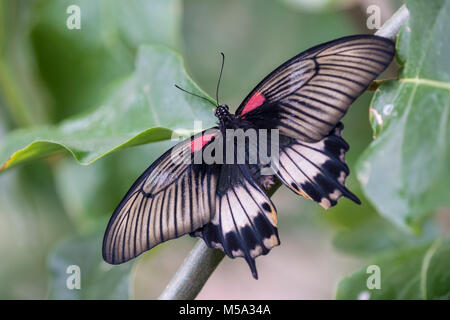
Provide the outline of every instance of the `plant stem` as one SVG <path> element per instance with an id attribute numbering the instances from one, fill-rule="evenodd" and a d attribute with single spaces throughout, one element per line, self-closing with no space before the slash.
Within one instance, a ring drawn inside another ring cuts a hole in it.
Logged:
<path id="1" fill-rule="evenodd" d="M 208 279 L 225 255 L 221 250 L 208 248 L 203 240 L 199 240 L 193 249 L 189 254 L 159 298 L 162 300 L 187 300 L 194 299 L 201 290 Z M 394 14 L 375 34 L 393 40 L 395 39 L 401 27 L 408 20 L 409 12 L 404 4 Z M 267 191 L 269 198 L 278 188 L 280 184 L 279 182 Z"/>
<path id="2" fill-rule="evenodd" d="M 394 40 L 399 32 L 403 24 L 407 21 L 409 16 L 409 12 L 405 5 L 402 5 L 383 25 L 375 34 L 379 36 Z"/>

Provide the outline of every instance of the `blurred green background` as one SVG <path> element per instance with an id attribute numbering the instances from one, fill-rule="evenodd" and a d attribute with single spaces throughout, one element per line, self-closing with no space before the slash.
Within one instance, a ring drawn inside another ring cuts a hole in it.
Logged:
<path id="1" fill-rule="evenodd" d="M 10 131 L 46 124 L 56 124 L 69 117 L 82 116 L 102 105 L 133 72 L 138 45 L 159 43 L 182 54 L 187 72 L 204 91 L 213 97 L 220 65 L 219 51 L 225 52 L 226 59 L 219 100 L 235 108 L 253 87 L 268 73 L 282 62 L 313 45 L 351 34 L 375 32 L 366 28 L 367 7 L 374 3 L 381 8 L 382 23 L 401 6 L 402 1 L 338 0 L 313 1 L 301 0 L 262 1 L 258 0 L 213 1 L 209 0 L 145 0 L 122 1 L 117 0 L 49 1 L 1 0 L 0 5 L 0 144 Z M 157 298 L 196 241 L 188 236 L 161 245 L 135 260 L 120 266 L 109 266 L 101 260 L 101 239 L 110 215 L 136 177 L 174 142 L 158 142 L 117 151 L 87 166 L 82 166 L 67 152 L 59 152 L 43 159 L 21 165 L 0 174 L 0 299 L 60 299 Z M 335 299 L 338 280 L 364 265 L 374 256 L 404 248 L 426 246 L 430 240 L 449 229 L 448 209 L 443 209 L 438 213 L 439 228 L 435 222 L 426 222 L 422 232 L 412 233 L 401 229 L 379 215 L 364 196 L 358 183 L 355 166 L 359 157 L 372 140 L 373 133 L 369 121 L 370 92 L 366 92 L 354 104 L 344 119 L 344 137 L 351 147 L 346 157 L 351 171 L 347 186 L 364 202 L 360 207 L 346 199 L 340 200 L 338 206 L 326 212 L 313 202 L 299 197 L 282 187 L 272 198 L 278 210 L 281 244 L 268 255 L 257 259 L 260 281 L 252 280 L 245 261 L 225 258 L 206 285 L 198 298 L 275 299 Z M 67 265 L 79 264 L 82 274 L 81 290 L 70 290 L 65 287 Z M 81 8 L 81 30 L 68 30 L 65 24 L 67 6 L 75 4 Z M 163 103 L 158 107 L 161 113 L 176 114 L 181 106 Z M 381 78 L 395 77 L 397 70 L 394 63 Z M 393 293 L 389 298 L 402 297 Z M 173 95 L 184 95 L 174 90 Z"/>

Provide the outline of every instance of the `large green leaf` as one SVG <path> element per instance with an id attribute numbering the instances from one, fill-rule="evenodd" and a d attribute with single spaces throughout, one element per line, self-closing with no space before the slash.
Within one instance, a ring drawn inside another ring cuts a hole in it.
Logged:
<path id="1" fill-rule="evenodd" d="M 132 263 L 125 264 L 120 266 L 112 266 L 105 263 L 102 259 L 101 251 L 102 237 L 95 235 L 90 236 L 76 236 L 64 241 L 57 246 L 49 258 L 50 277 L 50 284 L 49 299 L 126 299 L 130 297 L 130 280 Z M 78 288 L 69 285 L 75 283 L 73 277 L 79 275 L 80 287 Z"/>
<path id="2" fill-rule="evenodd" d="M 23 161 L 47 155 L 56 151 L 66 149 L 82 164 L 88 164 L 115 150 L 126 147 L 152 142 L 170 139 L 173 133 L 188 134 L 194 130 L 194 121 L 202 121 L 203 129 L 213 125 L 213 115 L 210 105 L 202 100 L 177 90 L 174 83 L 199 94 L 205 95 L 192 81 L 184 70 L 180 56 L 169 49 L 159 46 L 142 46 L 139 50 L 134 74 L 125 81 L 115 90 L 111 94 L 105 102 L 95 110 L 82 116 L 67 120 L 58 125 L 33 128 L 14 131 L 6 136 L 0 148 L 0 161 L 5 169 Z"/>
<path id="3" fill-rule="evenodd" d="M 412 248 L 405 249 L 374 260 L 374 261 L 352 275 L 340 281 L 336 295 L 337 299 L 447 299 L 450 295 L 450 279 L 448 254 L 450 249 L 450 240 L 439 239 L 430 244 L 425 244 Z M 368 265 L 375 265 L 379 267 L 380 273 L 380 288 L 369 289 L 367 285 L 367 280 L 374 272 L 367 269 Z"/>
<path id="4" fill-rule="evenodd" d="M 415 247 L 431 241 L 437 237 L 439 233 L 437 226 L 432 221 L 428 221 L 424 226 L 421 235 L 415 236 L 404 231 L 378 216 L 373 216 L 352 228 L 338 233 L 333 240 L 333 245 L 340 251 L 347 253 L 365 257 L 373 256 L 382 253 L 395 251 L 407 247 Z"/>
<path id="5" fill-rule="evenodd" d="M 436 209 L 450 204 L 450 141 L 450 111 L 450 43 L 447 36 L 450 32 L 450 1 L 406 1 L 411 18 L 400 34 L 397 45 L 399 63 L 403 66 L 398 81 L 390 81 L 382 85 L 374 96 L 371 121 L 377 138 L 363 154 L 358 165 L 358 177 L 365 193 L 380 213 L 401 227 L 417 229 L 428 213 Z"/>
<path id="6" fill-rule="evenodd" d="M 444 241 L 438 240 L 428 252 L 425 262 L 422 277 L 421 287 L 424 299 L 443 299 L 450 300 L 450 294 L 450 239 L 448 238 Z"/>
<path id="7" fill-rule="evenodd" d="M 161 44 L 174 49 L 178 40 L 180 4 L 178 0 L 64 0 L 56 1 L 40 0 L 35 6 L 33 24 L 30 34 L 36 60 L 41 77 L 51 96 L 52 118 L 58 121 L 98 105 L 103 99 L 112 80 L 117 80 L 131 73 L 138 46 L 144 44 Z M 80 7 L 80 29 L 70 29 L 65 25 L 71 14 L 67 10 L 72 4 Z"/>

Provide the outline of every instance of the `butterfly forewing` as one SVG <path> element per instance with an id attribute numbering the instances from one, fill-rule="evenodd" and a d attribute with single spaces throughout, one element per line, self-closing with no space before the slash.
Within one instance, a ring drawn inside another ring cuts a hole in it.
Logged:
<path id="1" fill-rule="evenodd" d="M 113 264 L 123 263 L 164 241 L 175 238 L 198 229 L 210 221 L 215 211 L 215 194 L 220 167 L 216 165 L 196 164 L 192 162 L 195 152 L 199 152 L 209 143 L 213 143 L 214 137 L 218 134 L 218 129 L 210 129 L 189 139 L 182 141 L 159 158 L 142 174 L 131 188 L 112 215 L 105 234 L 103 244 L 103 256 L 106 261 Z"/>
<path id="2" fill-rule="evenodd" d="M 306 142 L 317 142 L 329 134 L 345 114 L 349 106 L 390 63 L 394 54 L 394 43 L 387 39 L 370 35 L 361 35 L 342 38 L 317 46 L 295 57 L 283 64 L 262 81 L 241 104 L 236 113 L 243 118 L 251 120 L 253 114 L 259 107 L 273 108 L 277 116 L 273 120 L 273 126 L 279 129 L 282 134 L 300 139 Z"/>

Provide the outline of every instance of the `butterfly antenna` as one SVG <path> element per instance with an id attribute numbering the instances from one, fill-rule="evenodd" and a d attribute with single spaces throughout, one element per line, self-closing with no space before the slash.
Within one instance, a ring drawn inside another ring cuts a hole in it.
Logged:
<path id="1" fill-rule="evenodd" d="M 187 93 L 200 98 L 205 100 L 211 104 L 215 107 L 216 107 L 216 104 L 212 102 L 212 101 L 205 97 L 188 91 L 182 88 L 175 84 L 175 87 L 180 90 Z"/>
<path id="2" fill-rule="evenodd" d="M 222 57 L 222 63 L 221 68 L 217 85 L 216 90 L 216 96 L 217 106 L 219 106 L 219 104 L 218 93 L 221 79 L 224 66 L 224 63 L 225 57 L 223 52 L 220 52 L 220 53 Z"/>

